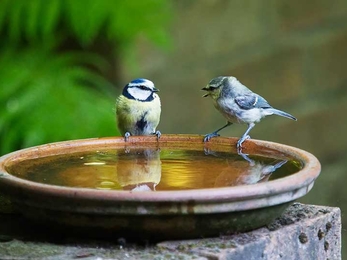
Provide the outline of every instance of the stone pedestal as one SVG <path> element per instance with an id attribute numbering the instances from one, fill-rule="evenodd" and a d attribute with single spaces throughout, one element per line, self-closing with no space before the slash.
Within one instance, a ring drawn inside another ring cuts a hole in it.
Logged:
<path id="1" fill-rule="evenodd" d="M 54 238 L 54 234 L 49 234 L 48 239 L 34 237 L 35 230 L 28 229 L 26 220 L 6 214 L 0 214 L 0 259 L 49 259 L 53 260 L 64 259 L 85 259 L 89 260 L 96 259 L 221 259 L 246 260 L 271 259 L 316 260 L 325 259 L 336 260 L 341 259 L 341 214 L 339 208 L 326 207 L 322 206 L 304 205 L 299 203 L 295 203 L 286 210 L 282 216 L 267 226 L 250 232 L 226 235 L 220 237 L 180 241 L 166 241 L 153 245 L 141 246 L 127 243 L 123 238 L 116 241 L 94 241 L 71 238 Z"/>
<path id="2" fill-rule="evenodd" d="M 162 242 L 157 246 L 170 250 L 179 250 L 182 252 L 192 253 L 208 259 L 226 259 L 241 260 L 245 259 L 249 260 L 264 259 L 281 259 L 310 260 L 327 259 L 334 260 L 341 259 L 341 214 L 339 208 L 306 205 L 294 203 L 282 216 L 266 227 L 245 233 L 216 238 L 185 241 L 167 242 Z"/>

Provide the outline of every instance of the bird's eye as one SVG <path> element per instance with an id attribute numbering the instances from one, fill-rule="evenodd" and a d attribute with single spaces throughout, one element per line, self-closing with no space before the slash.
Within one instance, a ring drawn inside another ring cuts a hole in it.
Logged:
<path id="1" fill-rule="evenodd" d="M 140 89 L 145 90 L 146 88 L 146 87 L 142 85 L 141 84 Z"/>

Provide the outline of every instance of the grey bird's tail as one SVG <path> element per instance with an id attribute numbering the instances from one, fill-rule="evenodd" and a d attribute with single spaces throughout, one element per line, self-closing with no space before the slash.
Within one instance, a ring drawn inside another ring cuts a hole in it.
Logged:
<path id="1" fill-rule="evenodd" d="M 290 114 L 283 111 L 277 109 L 271 108 L 271 112 L 273 112 L 273 114 L 288 118 L 296 121 L 298 120 L 293 116 Z"/>

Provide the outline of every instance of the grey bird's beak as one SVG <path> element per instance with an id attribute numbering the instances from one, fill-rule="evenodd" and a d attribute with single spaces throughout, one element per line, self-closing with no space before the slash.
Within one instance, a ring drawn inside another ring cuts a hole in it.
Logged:
<path id="1" fill-rule="evenodd" d="M 205 87 L 200 90 L 209 91 L 209 88 L 207 87 Z M 209 95 L 209 93 L 207 93 L 202 96 L 203 97 L 208 97 Z"/>
<path id="2" fill-rule="evenodd" d="M 152 92 L 159 92 L 159 89 L 155 88 L 153 88 Z"/>

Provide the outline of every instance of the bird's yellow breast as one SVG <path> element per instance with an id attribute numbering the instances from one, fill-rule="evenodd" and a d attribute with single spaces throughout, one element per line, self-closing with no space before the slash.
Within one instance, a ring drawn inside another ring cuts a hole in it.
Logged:
<path id="1" fill-rule="evenodd" d="M 125 132 L 129 132 L 133 135 L 144 135 L 153 134 L 160 120 L 161 109 L 161 105 L 160 100 L 158 95 L 154 94 L 154 98 L 151 102 L 146 102 L 130 99 L 122 95 L 117 99 L 116 109 L 117 121 L 118 127 L 123 136 Z M 138 130 L 138 122 L 142 120 L 147 123 L 146 129 L 142 129 L 142 133 L 140 128 Z"/>

